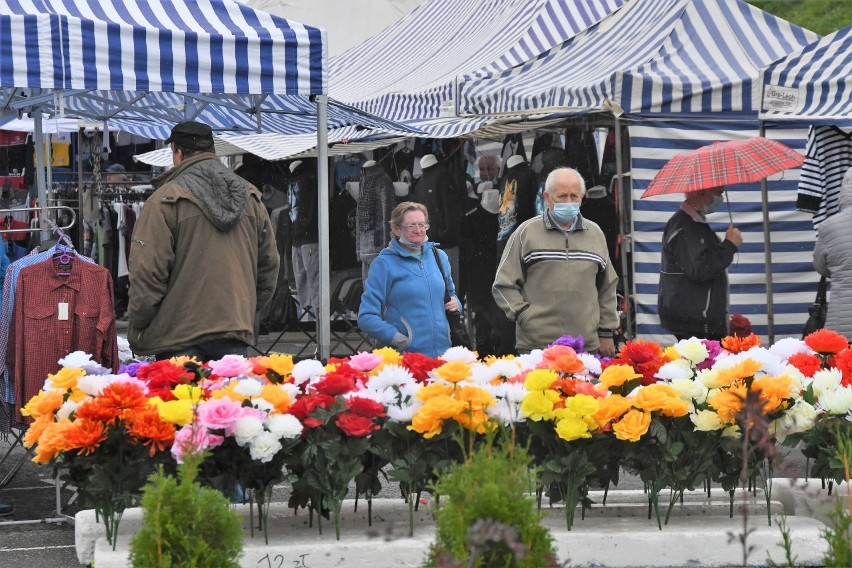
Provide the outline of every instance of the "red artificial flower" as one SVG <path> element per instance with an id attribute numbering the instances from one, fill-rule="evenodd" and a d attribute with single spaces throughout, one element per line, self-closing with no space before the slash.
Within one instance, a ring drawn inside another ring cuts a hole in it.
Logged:
<path id="1" fill-rule="evenodd" d="M 385 412 L 384 405 L 374 400 L 361 397 L 352 397 L 347 401 L 349 405 L 349 411 L 354 415 L 370 418 L 382 417 L 386 415 Z"/>
<path id="2" fill-rule="evenodd" d="M 443 360 L 429 357 L 425 355 L 413 352 L 405 352 L 402 358 L 402 365 L 410 371 L 414 379 L 419 382 L 424 382 L 428 380 L 428 372 L 444 364 Z"/>
<path id="3" fill-rule="evenodd" d="M 327 364 L 334 365 L 348 364 L 351 358 L 347 357 L 341 358 L 330 356 L 327 361 Z"/>
<path id="4" fill-rule="evenodd" d="M 311 417 L 311 415 L 317 407 L 328 408 L 333 402 L 333 397 L 325 394 L 316 394 L 312 395 L 299 396 L 289 409 L 289 413 L 293 415 L 300 420 L 305 428 L 314 428 L 322 425 L 322 421 Z"/>
<path id="5" fill-rule="evenodd" d="M 611 360 L 609 364 L 624 364 L 632 366 L 636 372 L 643 375 L 641 382 L 642 385 L 649 385 L 658 382 L 658 378 L 655 376 L 659 371 L 660 367 L 666 362 L 664 358 L 662 348 L 657 342 L 640 340 L 627 341 L 614 360 Z"/>
<path id="6" fill-rule="evenodd" d="M 335 423 L 345 434 L 351 437 L 363 437 L 368 435 L 372 432 L 379 429 L 379 425 L 375 423 L 369 417 L 355 415 L 350 413 L 344 413 L 337 416 Z"/>
<path id="7" fill-rule="evenodd" d="M 174 400 L 175 398 L 171 391 L 173 387 L 179 384 L 189 384 L 193 378 L 193 374 L 167 360 L 162 360 L 147 365 L 141 366 L 137 372 L 137 378 L 144 381 L 148 384 L 149 392 L 150 397 L 158 396 L 165 401 Z"/>
<path id="8" fill-rule="evenodd" d="M 343 395 L 355 389 L 355 382 L 354 377 L 334 372 L 328 374 L 321 380 L 313 384 L 312 388 L 318 393 L 332 396 Z"/>
<path id="9" fill-rule="evenodd" d="M 742 315 L 737 313 L 731 315 L 729 326 L 731 335 L 739 337 L 746 337 L 752 334 L 752 325 L 749 319 Z"/>
<path id="10" fill-rule="evenodd" d="M 806 345 L 821 355 L 833 355 L 847 348 L 849 345 L 848 339 L 844 336 L 834 331 L 827 329 L 820 329 L 803 338 Z"/>
<path id="11" fill-rule="evenodd" d="M 842 372 L 842 376 L 841 385 L 845 387 L 852 386 L 852 349 L 848 348 L 836 354 L 832 359 L 832 365 Z"/>
<path id="12" fill-rule="evenodd" d="M 803 352 L 800 352 L 793 355 L 788 358 L 788 363 L 792 365 L 800 371 L 805 377 L 812 377 L 815 372 L 819 371 L 822 367 L 822 363 L 818 356 Z"/>
<path id="13" fill-rule="evenodd" d="M 266 366 L 265 366 L 260 362 L 263 356 L 256 356 L 248 359 L 252 365 L 252 373 L 259 376 L 262 376 L 266 374 L 268 370 Z"/>

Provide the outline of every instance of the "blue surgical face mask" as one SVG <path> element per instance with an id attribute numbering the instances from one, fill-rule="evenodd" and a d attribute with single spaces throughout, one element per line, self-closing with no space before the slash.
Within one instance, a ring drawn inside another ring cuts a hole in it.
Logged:
<path id="1" fill-rule="evenodd" d="M 724 201 L 723 195 L 718 195 L 713 197 L 713 201 L 705 206 L 705 214 L 712 213 L 718 211 L 721 207 Z"/>
<path id="2" fill-rule="evenodd" d="M 580 211 L 580 205 L 577 203 L 553 203 L 553 207 L 552 212 L 555 218 L 562 223 L 567 223 L 571 222 L 576 218 Z"/>

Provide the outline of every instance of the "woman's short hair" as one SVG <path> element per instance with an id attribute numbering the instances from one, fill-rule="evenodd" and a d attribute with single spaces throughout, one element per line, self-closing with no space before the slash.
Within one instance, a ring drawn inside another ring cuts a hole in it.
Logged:
<path id="1" fill-rule="evenodd" d="M 392 212 L 391 217 L 389 222 L 391 226 L 400 227 L 402 223 L 405 214 L 410 211 L 419 211 L 423 213 L 427 224 L 429 220 L 428 210 L 423 204 L 409 201 L 405 201 L 397 205 Z"/>

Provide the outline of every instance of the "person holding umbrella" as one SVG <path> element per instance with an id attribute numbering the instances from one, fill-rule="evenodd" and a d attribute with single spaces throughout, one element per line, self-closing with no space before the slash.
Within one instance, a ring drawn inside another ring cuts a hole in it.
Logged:
<path id="1" fill-rule="evenodd" d="M 695 336 L 710 339 L 720 339 L 727 334 L 727 300 L 728 282 L 726 270 L 743 241 L 741 231 L 732 225 L 728 226 L 724 241 L 720 239 L 707 223 L 706 215 L 717 210 L 721 204 L 724 187 L 714 187 L 687 193 L 681 206 L 668 222 L 663 233 L 661 269 L 658 297 L 658 309 L 662 325 L 679 340 Z"/>

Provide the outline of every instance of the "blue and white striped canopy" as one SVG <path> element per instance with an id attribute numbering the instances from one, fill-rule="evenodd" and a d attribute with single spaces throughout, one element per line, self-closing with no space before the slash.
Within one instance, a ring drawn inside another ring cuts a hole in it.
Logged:
<path id="1" fill-rule="evenodd" d="M 759 10 L 740 0 L 631 0 L 610 16 L 560 45 L 521 65 L 487 77 L 476 74 L 465 76 L 459 86 L 460 115 L 497 114 L 572 109 L 622 109 L 629 114 L 653 113 L 678 115 L 723 112 L 755 115 L 759 109 L 757 81 L 761 67 L 817 39 L 815 34 Z"/>
<path id="2" fill-rule="evenodd" d="M 154 91 L 188 93 L 288 94 L 296 95 L 325 94 L 327 90 L 324 63 L 326 47 L 323 31 L 249 8 L 231 0 L 0 0 L 0 86 L 9 87 L 111 91 Z"/>
<path id="3" fill-rule="evenodd" d="M 764 91 L 761 118 L 768 120 L 795 120 L 810 123 L 823 123 L 852 125 L 852 25 L 843 28 L 769 65 L 762 73 L 762 82 Z"/>
<path id="4" fill-rule="evenodd" d="M 207 123 L 217 132 L 273 132 L 287 134 L 313 133 L 317 130 L 316 105 L 307 97 L 327 92 L 325 31 L 252 9 L 230 0 L 0 0 L 0 107 L 21 111 L 40 105 L 44 113 L 109 123 L 109 127 L 153 138 L 165 139 L 174 123 L 189 119 Z M 398 129 L 397 125 L 330 100 L 328 122 L 331 128 L 357 124 L 373 129 Z"/>
<path id="5" fill-rule="evenodd" d="M 330 60 L 330 94 L 337 99 L 392 120 L 430 119 L 455 115 L 455 85 L 459 75 L 473 73 L 489 74 L 511 68 L 562 42 L 599 21 L 623 4 L 624 0 L 428 0 L 403 19 L 361 45 Z"/>

